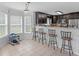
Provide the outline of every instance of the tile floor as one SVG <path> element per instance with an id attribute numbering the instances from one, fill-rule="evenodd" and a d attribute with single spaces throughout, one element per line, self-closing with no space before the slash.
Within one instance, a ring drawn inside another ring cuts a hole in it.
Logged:
<path id="1" fill-rule="evenodd" d="M 68 53 L 67 52 L 63 53 L 60 53 L 60 49 L 58 48 L 54 50 L 53 47 L 50 46 L 49 48 L 46 44 L 44 45 L 43 45 L 37 41 L 29 39 L 27 39 L 22 41 L 21 40 L 20 44 L 13 46 L 9 44 L 0 49 L 0 56 L 68 56 Z M 73 56 L 75 56 L 74 53 Z"/>

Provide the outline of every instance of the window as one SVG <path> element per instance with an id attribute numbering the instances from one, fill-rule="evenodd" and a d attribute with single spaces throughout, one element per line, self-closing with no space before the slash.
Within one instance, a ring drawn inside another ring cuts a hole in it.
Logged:
<path id="1" fill-rule="evenodd" d="M 10 33 L 22 33 L 22 16 L 12 16 L 11 14 L 10 21 Z"/>
<path id="2" fill-rule="evenodd" d="M 32 32 L 32 25 L 31 20 L 31 16 L 25 16 L 24 19 L 24 32 L 27 33 L 25 32 L 30 33 Z"/>
<path id="3" fill-rule="evenodd" d="M 0 12 L 0 37 L 5 36 L 3 35 L 7 35 L 7 14 L 3 13 Z"/>

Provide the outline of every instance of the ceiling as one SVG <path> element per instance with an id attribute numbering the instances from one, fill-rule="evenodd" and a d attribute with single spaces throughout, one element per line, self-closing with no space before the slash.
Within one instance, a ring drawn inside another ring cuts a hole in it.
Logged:
<path id="1" fill-rule="evenodd" d="M 29 10 L 33 12 L 37 11 L 44 12 L 49 14 L 53 14 L 52 15 L 57 13 L 54 11 L 61 11 L 65 14 L 66 13 L 74 12 L 78 12 L 79 10 L 79 2 L 31 2 L 29 8 Z M 6 7 L 10 8 L 21 11 L 24 11 L 25 7 L 25 3 L 27 2 L 0 2 L 0 5 L 6 6 Z"/>

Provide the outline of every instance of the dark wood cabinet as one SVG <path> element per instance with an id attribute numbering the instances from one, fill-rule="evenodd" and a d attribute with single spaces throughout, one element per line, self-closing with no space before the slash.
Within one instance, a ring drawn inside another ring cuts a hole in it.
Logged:
<path id="1" fill-rule="evenodd" d="M 74 12 L 61 15 L 51 15 L 41 12 L 36 12 L 36 24 L 47 24 L 47 18 L 51 18 L 52 22 L 52 24 L 61 24 L 62 20 L 66 20 L 65 21 L 68 25 L 68 21 L 71 20 L 79 19 L 79 12 Z"/>
<path id="2" fill-rule="evenodd" d="M 65 18 L 72 19 L 79 19 L 79 12 L 71 12 L 73 13 L 64 14 L 64 16 L 68 16 Z"/>
<path id="3" fill-rule="evenodd" d="M 54 24 L 58 22 L 58 16 L 57 15 L 53 15 L 52 17 L 53 19 L 52 20 L 52 24 Z"/>
<path id="4" fill-rule="evenodd" d="M 40 12 L 36 12 L 36 24 L 46 24 L 47 22 L 47 15 L 44 13 Z"/>

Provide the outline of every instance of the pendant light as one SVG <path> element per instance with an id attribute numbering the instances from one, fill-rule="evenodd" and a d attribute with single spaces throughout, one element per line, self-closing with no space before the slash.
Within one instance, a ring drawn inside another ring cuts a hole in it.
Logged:
<path id="1" fill-rule="evenodd" d="M 27 2 L 25 5 L 24 14 L 27 14 L 29 11 L 29 6 L 30 2 Z"/>

